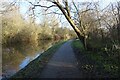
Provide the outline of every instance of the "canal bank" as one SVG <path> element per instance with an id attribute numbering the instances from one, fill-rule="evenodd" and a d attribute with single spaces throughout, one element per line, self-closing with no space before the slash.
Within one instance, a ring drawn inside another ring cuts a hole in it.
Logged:
<path id="1" fill-rule="evenodd" d="M 26 67 L 22 69 L 12 76 L 11 78 L 34 78 L 35 74 L 40 73 L 49 60 L 59 47 L 64 43 L 66 42 L 64 41 L 62 41 L 54 45 L 47 50 L 35 59 L 29 63 Z"/>

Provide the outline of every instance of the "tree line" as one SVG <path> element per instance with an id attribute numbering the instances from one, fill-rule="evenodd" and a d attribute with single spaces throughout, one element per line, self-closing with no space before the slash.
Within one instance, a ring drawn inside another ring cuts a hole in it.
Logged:
<path id="1" fill-rule="evenodd" d="M 20 13 L 18 8 L 17 6 L 13 6 L 12 11 L 7 11 L 6 13 L 2 15 L 2 42 L 3 46 L 8 45 L 19 43 L 31 43 L 38 42 L 40 40 L 56 40 L 67 39 L 74 38 L 75 36 L 75 35 L 74 31 L 66 27 L 60 27 L 60 25 L 58 20 L 54 15 L 45 16 L 47 15 L 43 16 L 43 19 L 40 24 L 38 24 L 35 22 L 32 21 L 34 20 L 30 17 L 26 20 L 24 20 L 24 19 Z M 50 17 L 52 16 L 52 20 Z"/>

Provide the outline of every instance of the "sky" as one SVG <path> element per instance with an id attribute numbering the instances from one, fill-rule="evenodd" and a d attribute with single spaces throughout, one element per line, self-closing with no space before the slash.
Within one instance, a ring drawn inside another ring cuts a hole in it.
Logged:
<path id="1" fill-rule="evenodd" d="M 74 0 L 76 2 L 98 2 L 99 1 L 100 3 L 101 8 L 103 8 L 107 6 L 110 2 L 115 2 L 120 0 Z M 28 4 L 23 0 L 22 0 L 21 4 L 22 3 L 20 10 L 21 13 L 24 14 L 25 14 L 28 8 Z M 68 0 L 68 1 L 72 1 L 73 0 Z M 30 0 L 32 1 L 34 0 Z M 39 23 L 39 20 L 38 21 Z"/>
<path id="2" fill-rule="evenodd" d="M 107 5 L 111 2 L 113 2 L 120 1 L 120 0 L 74 0 L 76 2 L 98 2 L 99 1 L 101 3 L 101 7 L 105 7 Z M 20 4 L 21 2 L 22 4 L 21 8 L 22 6 L 21 10 L 21 13 L 25 13 L 27 6 L 28 5 L 25 0 L 20 0 Z M 8 2 L 17 1 L 15 0 L 0 0 L 0 5 L 1 7 L 2 4 L 1 3 L 4 2 Z M 36 1 L 34 0 L 27 0 L 30 1 Z M 69 2 L 73 0 L 69 0 L 68 0 Z M 2 8 L 0 7 L 0 11 Z M 43 0 L 43 1 L 44 1 L 45 0 Z M 62 0 L 60 0 L 60 1 L 61 1 Z"/>
<path id="3" fill-rule="evenodd" d="M 74 0 L 75 2 L 98 2 L 99 1 L 100 3 L 101 8 L 103 8 L 106 7 L 110 2 L 117 2 L 117 1 L 120 1 L 120 0 Z M 27 18 L 28 7 L 30 6 L 30 4 L 24 0 L 20 0 L 20 13 L 23 15 L 24 18 Z M 36 18 L 36 21 L 38 24 L 41 20 L 43 18 L 41 17 L 42 15 L 39 14 L 38 16 L 39 16 L 39 18 Z M 0 5 L 2 2 L 15 1 L 15 0 L 0 0 Z M 61 21 L 66 22 L 65 18 L 63 17 L 63 20 Z M 40 9 L 36 10 L 36 12 L 40 12 Z M 68 23 L 65 23 L 65 25 L 69 26 L 69 24 Z M 35 0 L 28 0 L 34 2 Z M 69 2 L 73 0 L 68 0 Z M 0 7 L 0 10 L 2 10 L 2 8 Z M 43 5 L 45 5 L 42 3 Z M 45 1 L 43 0 L 43 1 Z M 61 1 L 61 0 L 60 0 Z M 0 6 L 1 6 L 1 5 Z"/>
<path id="4" fill-rule="evenodd" d="M 99 1 L 102 8 L 103 7 L 104 8 L 106 6 L 111 2 L 113 2 L 120 1 L 120 0 L 74 0 L 76 2 L 98 2 Z M 27 3 L 25 0 L 23 0 L 19 3 L 21 3 L 21 7 L 20 10 L 22 14 L 26 13 L 26 9 L 27 10 L 29 5 Z M 73 0 L 68 0 L 68 1 L 72 1 Z M 33 1 L 35 0 L 31 0 L 29 1 Z M 4 0 L 6 1 L 8 0 Z"/>

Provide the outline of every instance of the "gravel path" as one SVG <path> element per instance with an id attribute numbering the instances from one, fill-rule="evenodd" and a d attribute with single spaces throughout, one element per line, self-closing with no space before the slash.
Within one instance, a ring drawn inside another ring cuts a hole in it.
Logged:
<path id="1" fill-rule="evenodd" d="M 53 56 L 50 60 L 46 66 L 43 70 L 41 74 L 38 76 L 41 78 L 81 78 L 81 74 L 78 68 L 77 67 L 77 61 L 74 54 L 72 47 L 71 49 L 71 44 L 72 40 L 69 40 L 69 41 L 62 45 L 58 50 Z"/>

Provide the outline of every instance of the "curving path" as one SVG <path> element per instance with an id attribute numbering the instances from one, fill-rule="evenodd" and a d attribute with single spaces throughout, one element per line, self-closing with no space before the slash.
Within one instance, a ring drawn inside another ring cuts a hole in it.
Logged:
<path id="1" fill-rule="evenodd" d="M 71 44 L 72 40 L 69 40 L 69 41 L 62 45 L 58 50 L 49 61 L 45 68 L 43 70 L 41 74 L 37 76 L 39 76 L 41 78 L 81 78 L 82 75 L 81 74 L 78 68 L 77 67 L 77 61 L 74 54 L 72 47 L 71 49 Z"/>

